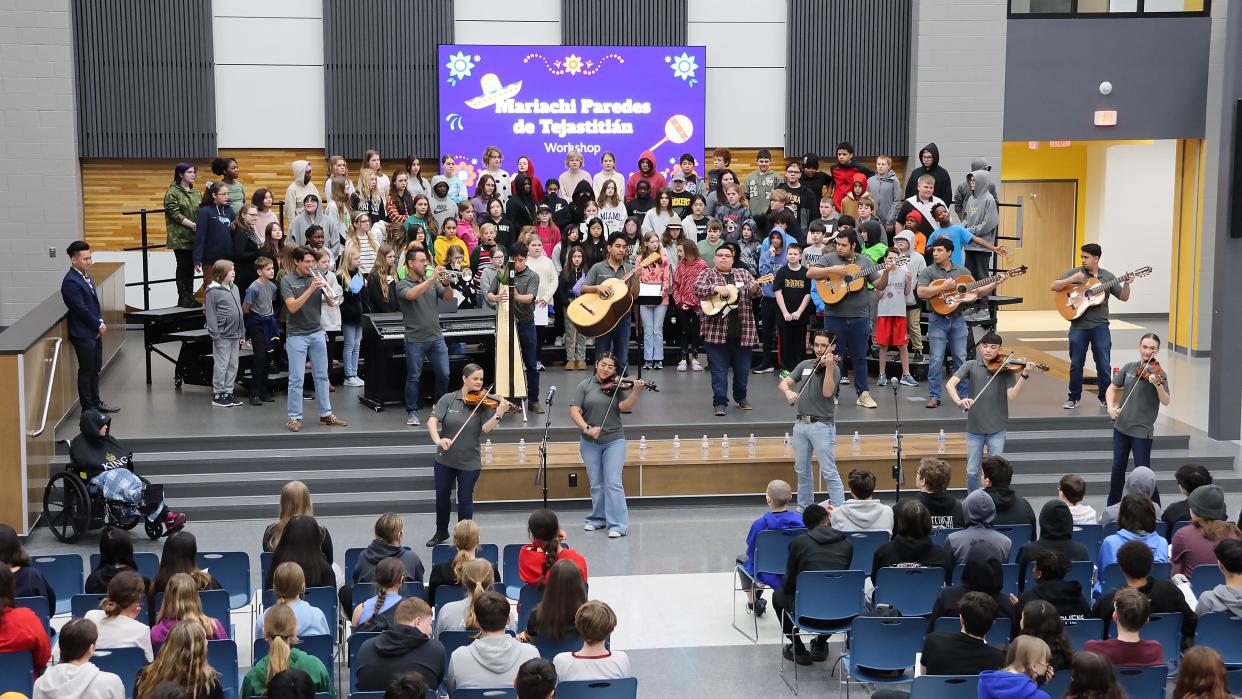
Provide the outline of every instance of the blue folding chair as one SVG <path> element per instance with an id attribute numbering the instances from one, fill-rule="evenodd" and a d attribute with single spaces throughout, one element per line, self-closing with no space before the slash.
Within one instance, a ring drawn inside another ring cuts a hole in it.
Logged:
<path id="1" fill-rule="evenodd" d="M 1097 618 L 1086 618 L 1064 622 L 1064 629 L 1075 652 L 1082 650 L 1086 642 L 1090 640 L 1103 640 L 1106 627 L 1105 621 Z"/>
<path id="2" fill-rule="evenodd" d="M 462 600 L 465 596 L 465 592 L 461 587 L 454 585 L 440 585 L 435 592 L 435 598 L 433 604 L 435 612 L 438 615 L 442 607 L 447 603 Z"/>
<path id="3" fill-rule="evenodd" d="M 126 697 L 132 697 L 134 693 L 134 686 L 136 678 L 141 669 L 148 664 L 143 649 L 135 647 L 123 647 L 125 648 L 97 649 L 89 661 L 103 671 L 118 675 L 121 679 L 125 689 Z"/>
<path id="4" fill-rule="evenodd" d="M 304 600 L 324 613 L 325 618 L 333 629 L 333 640 L 335 641 L 339 634 L 338 599 L 334 587 L 310 587 L 305 589 Z"/>
<path id="5" fill-rule="evenodd" d="M 1079 582 L 1082 587 L 1084 597 L 1090 602 L 1092 587 L 1094 583 L 1094 564 L 1090 561 L 1072 561 L 1070 570 L 1065 577 L 1066 580 L 1073 580 Z M 1036 564 L 1032 561 L 1026 566 L 1023 590 L 1033 589 L 1036 584 L 1034 570 Z"/>
<path id="6" fill-rule="evenodd" d="M 459 689 L 452 692 L 450 696 L 454 699 L 517 699 L 516 691 L 512 688 L 480 689 Z"/>
<path id="7" fill-rule="evenodd" d="M 251 604 L 252 594 L 249 554 L 239 551 L 230 552 L 198 552 L 197 557 L 197 564 L 201 569 L 208 570 L 228 594 L 230 609 L 238 609 Z"/>
<path id="8" fill-rule="evenodd" d="M 470 645 L 475 639 L 478 634 L 478 631 L 441 631 L 437 638 L 444 647 L 444 671 L 447 672 L 448 666 L 454 651 L 459 648 Z"/>
<path id="9" fill-rule="evenodd" d="M 355 632 L 350 635 L 348 644 L 347 653 L 349 673 L 349 691 L 357 687 L 357 666 L 356 659 L 358 652 L 364 643 L 372 638 L 378 637 L 381 632 Z M 384 692 L 378 692 L 381 696 Z"/>
<path id="10" fill-rule="evenodd" d="M 453 544 L 441 543 L 432 548 L 431 566 L 450 560 L 456 556 L 457 549 Z M 487 560 L 499 566 L 500 558 L 500 551 L 498 544 L 485 543 L 480 545 L 476 551 L 476 557 L 482 559 Z"/>
<path id="11" fill-rule="evenodd" d="M 265 551 L 260 553 L 260 576 L 259 583 L 260 587 L 266 586 L 269 575 L 273 558 L 273 553 Z"/>
<path id="12" fill-rule="evenodd" d="M 301 637 L 295 647 L 304 652 L 319 659 L 327 669 L 330 679 L 335 677 L 333 651 L 333 642 L 331 635 L 310 635 Z M 270 651 L 270 645 L 266 638 L 261 637 L 254 640 L 252 651 L 252 663 L 256 663 L 267 656 Z"/>
<path id="13" fill-rule="evenodd" d="M 1002 563 L 1003 581 L 1002 593 L 1017 595 L 1019 594 L 1018 581 L 1018 565 L 1015 563 Z M 956 585 L 960 584 L 964 569 L 964 564 L 959 564 L 954 567 L 952 578 L 952 583 Z"/>
<path id="14" fill-rule="evenodd" d="M 15 606 L 29 609 L 35 613 L 41 621 L 49 636 L 55 636 L 50 624 L 50 619 L 51 615 L 47 598 L 43 597 L 19 597 L 14 600 Z"/>
<path id="15" fill-rule="evenodd" d="M 351 589 L 351 610 L 361 603 L 377 594 L 376 584 L 372 582 L 354 584 Z M 405 582 L 399 592 L 400 598 L 407 599 L 413 597 L 425 600 L 426 592 L 422 582 Z"/>
<path id="16" fill-rule="evenodd" d="M 1221 656 L 1224 663 L 1228 665 L 1242 665 L 1242 645 L 1238 641 L 1242 636 L 1242 620 L 1227 612 L 1214 612 L 1199 615 L 1193 645 L 1213 647 Z M 1196 570 L 1196 579 L 1199 574 Z"/>
<path id="17" fill-rule="evenodd" d="M 994 530 L 1004 534 L 1010 539 L 1012 543 L 1007 563 L 1012 563 L 1016 562 L 1019 549 L 1025 544 L 1030 542 L 1032 538 L 1032 527 L 1028 524 L 993 524 Z"/>
<path id="18" fill-rule="evenodd" d="M 1230 693 L 1236 696 L 1242 695 L 1242 664 L 1235 665 L 1231 664 L 1226 666 L 1228 687 Z"/>
<path id="19" fill-rule="evenodd" d="M 1050 699 L 1062 699 L 1068 691 L 1072 676 L 1070 671 L 1063 670 L 1055 673 L 1054 677 L 1045 684 L 1042 688 L 1045 692 L 1049 694 Z"/>
<path id="20" fill-rule="evenodd" d="M 357 563 L 366 548 L 348 548 L 345 553 L 344 569 L 345 579 L 347 583 L 352 583 L 354 570 L 356 569 Z"/>
<path id="21" fill-rule="evenodd" d="M 230 596 L 226 590 L 200 590 L 199 595 L 204 614 L 219 621 L 224 627 L 232 639 L 233 633 L 231 621 Z M 151 618 L 157 617 L 161 608 L 165 593 L 156 593 Z"/>
<path id="22" fill-rule="evenodd" d="M 71 616 L 75 618 L 83 618 L 87 612 L 95 609 L 99 609 L 102 601 L 107 596 L 104 594 L 75 594 L 71 599 Z"/>
<path id="23" fill-rule="evenodd" d="M 884 567 L 877 572 L 875 584 L 875 603 L 890 605 L 908 617 L 930 615 L 944 585 L 944 570 L 940 568 L 914 568 Z"/>
<path id="24" fill-rule="evenodd" d="M 1083 544 L 1088 553 L 1089 559 L 1094 564 L 1098 559 L 1098 553 L 1104 537 L 1102 525 L 1097 524 L 1085 524 L 1081 525 L 1074 525 L 1071 536 L 1072 540 Z"/>
<path id="25" fill-rule="evenodd" d="M 953 533 L 961 530 L 961 528 L 949 528 L 933 528 L 929 536 L 930 539 L 934 546 L 939 547 L 943 547 L 949 536 Z"/>
<path id="26" fill-rule="evenodd" d="M 921 651 L 927 630 L 927 620 L 921 617 L 859 617 L 854 620 L 850 632 L 850 648 L 842 657 L 847 673 L 843 678 L 848 699 L 851 681 L 874 684 L 898 684 L 912 682 L 916 655 Z M 875 671 L 901 671 L 899 676 L 877 675 Z"/>
<path id="27" fill-rule="evenodd" d="M 33 657 L 31 653 L 27 651 L 0 653 L 0 693 L 7 692 L 17 692 L 25 696 L 33 695 L 34 676 Z"/>
<path id="28" fill-rule="evenodd" d="M 846 533 L 846 538 L 853 546 L 850 566 L 851 570 L 871 571 L 873 566 L 874 552 L 891 538 L 889 532 L 883 531 L 863 531 Z"/>
<path id="29" fill-rule="evenodd" d="M 230 639 L 208 641 L 208 664 L 219 674 L 223 692 L 226 699 L 237 699 L 240 683 L 237 646 L 234 641 Z"/>
<path id="30" fill-rule="evenodd" d="M 1169 535 L 1167 538 L 1170 543 L 1179 530 L 1193 523 L 1189 520 L 1179 520 L 1172 525 L 1169 529 Z"/>
<path id="31" fill-rule="evenodd" d="M 140 574 L 149 580 L 154 580 L 159 567 L 159 557 L 157 553 L 151 552 L 134 552 L 134 561 Z M 98 568 L 101 558 L 99 553 L 91 553 L 89 559 L 90 568 L 92 571 Z"/>
<path id="32" fill-rule="evenodd" d="M 1101 588 L 1101 596 L 1113 590 L 1125 585 L 1125 577 L 1117 563 L 1107 565 L 1100 574 Z M 1149 576 L 1154 579 L 1169 580 L 1171 576 L 1171 564 L 1167 562 L 1155 562 Z"/>
<path id="33" fill-rule="evenodd" d="M 1012 631 L 1010 618 L 1005 617 L 998 617 L 995 621 L 985 637 L 985 642 L 994 647 L 1002 647 L 1010 643 Z M 953 634 L 958 633 L 961 628 L 960 617 L 941 617 L 935 620 L 933 630 L 937 632 Z"/>
<path id="34" fill-rule="evenodd" d="M 560 699 L 635 699 L 637 695 L 637 678 L 630 677 L 621 679 L 601 680 L 566 681 L 558 683 L 556 687 L 556 696 Z"/>
<path id="35" fill-rule="evenodd" d="M 853 622 L 864 610 L 863 590 L 866 573 L 859 570 L 840 571 L 806 571 L 799 573 L 792 608 L 784 611 L 793 624 L 795 634 L 808 634 L 825 635 L 848 630 Z M 785 674 L 785 659 L 782 651 L 780 663 L 781 676 L 791 691 L 797 693 L 798 677 L 798 665 L 793 662 L 793 683 Z"/>
<path id="36" fill-rule="evenodd" d="M 1176 674 L 1180 661 L 1181 635 L 1183 616 L 1181 612 L 1167 612 L 1163 613 L 1152 613 L 1148 621 L 1140 630 L 1140 639 L 1158 641 L 1165 650 L 1166 664 L 1168 668 L 1168 675 Z M 1109 623 L 1109 637 L 1114 639 L 1117 635 L 1117 627 L 1115 621 Z"/>
<path id="37" fill-rule="evenodd" d="M 757 596 L 761 589 L 757 577 L 761 573 L 780 575 L 785 574 L 789 543 L 796 537 L 807 532 L 804 528 L 762 530 L 756 537 L 754 561 L 747 562 L 753 564 L 754 575 L 747 571 L 745 564 L 738 564 L 735 568 L 733 593 L 735 602 L 737 593 L 749 591 L 743 582 L 743 576 L 755 578 L 754 591 Z M 747 634 L 737 623 L 737 603 L 732 605 L 732 626 L 754 643 L 758 643 L 758 618 L 752 612 L 753 636 Z"/>
<path id="38" fill-rule="evenodd" d="M 519 557 L 521 549 L 526 544 L 508 544 L 503 547 L 503 559 L 501 567 L 502 580 L 508 596 L 515 599 L 518 594 L 517 590 L 524 585 L 520 575 Z"/>
<path id="39" fill-rule="evenodd" d="M 1103 524 L 1102 534 L 1104 538 L 1116 533 L 1119 531 L 1119 524 L 1116 520 Z"/>
<path id="40" fill-rule="evenodd" d="M 1166 666 L 1137 667 L 1119 666 L 1114 669 L 1114 673 L 1127 699 L 1164 699 L 1168 675 Z"/>
<path id="41" fill-rule="evenodd" d="M 911 690 L 911 699 L 976 699 L 978 690 L 978 675 L 922 675 L 914 679 Z"/>
<path id="42" fill-rule="evenodd" d="M 1217 564 L 1202 564 L 1194 568 L 1191 580 L 1191 586 L 1196 598 L 1201 597 L 1203 593 L 1225 583 L 1224 575 Z"/>
<path id="43" fill-rule="evenodd" d="M 31 559 L 34 569 L 39 570 L 56 594 L 57 602 L 54 616 L 71 612 L 71 597 L 84 591 L 83 559 L 79 554 L 40 555 Z"/>
<path id="44" fill-rule="evenodd" d="M 531 612 L 534 608 L 541 601 L 544 594 L 544 590 L 534 585 L 523 586 L 519 594 L 518 609 L 517 632 L 525 632 Z"/>
<path id="45" fill-rule="evenodd" d="M 561 652 L 577 652 L 582 648 L 584 641 L 579 635 L 574 634 L 560 640 L 554 640 L 544 635 L 536 635 L 531 642 L 539 651 L 541 657 L 548 660 L 552 660 Z"/>

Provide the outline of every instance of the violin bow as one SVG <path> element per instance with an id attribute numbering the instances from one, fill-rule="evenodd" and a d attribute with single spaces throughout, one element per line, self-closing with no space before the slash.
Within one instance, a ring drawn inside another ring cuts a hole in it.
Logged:
<path id="1" fill-rule="evenodd" d="M 1156 359 L 1154 353 L 1151 358 L 1143 362 L 1142 366 L 1135 372 L 1136 380 L 1135 388 L 1141 380 L 1137 376 L 1148 368 L 1153 360 Z M 1127 391 L 1120 406 L 1118 408 L 1118 414 L 1123 409 L 1134 391 L 1132 389 L 1131 391 Z"/>
<path id="2" fill-rule="evenodd" d="M 825 352 L 825 354 L 818 358 L 815 370 L 825 365 L 824 357 L 828 356 L 830 354 L 835 350 L 835 344 Z M 798 399 L 800 399 L 808 386 L 814 382 L 814 372 L 812 376 L 807 378 L 807 379 L 803 384 L 798 393 Z"/>
<path id="3" fill-rule="evenodd" d="M 981 390 L 974 395 L 972 400 L 977 400 L 987 389 L 995 379 L 1006 367 L 1016 352 L 1016 351 L 1009 353 L 1005 358 L 1000 367 L 989 379 Z M 964 413 L 969 411 L 967 410 L 963 410 Z"/>
<path id="4" fill-rule="evenodd" d="M 454 435 L 450 441 L 455 442 L 457 438 L 461 433 L 469 422 L 475 415 L 479 409 L 483 404 L 483 400 L 480 400 Z M 495 384 L 491 385 L 484 392 L 485 397 L 489 395 Z"/>

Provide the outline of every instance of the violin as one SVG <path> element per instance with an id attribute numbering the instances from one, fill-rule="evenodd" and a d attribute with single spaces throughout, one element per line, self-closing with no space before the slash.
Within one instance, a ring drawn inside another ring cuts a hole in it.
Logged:
<path id="1" fill-rule="evenodd" d="M 490 393 L 484 390 L 470 392 L 464 392 L 463 401 L 466 405 L 473 407 L 482 404 L 483 407 L 494 410 L 499 407 L 500 403 L 504 398 L 500 396 Z"/>
<path id="2" fill-rule="evenodd" d="M 984 363 L 988 371 L 993 373 L 1003 370 L 1013 373 L 1020 373 L 1025 372 L 1028 368 L 1032 368 L 1044 372 L 1050 371 L 1050 366 L 1042 363 L 1015 356 L 1009 357 L 1006 363 L 1006 357 L 1009 353 L 1002 349 L 993 359 Z"/>
<path id="3" fill-rule="evenodd" d="M 614 395 L 618 390 L 625 391 L 633 390 L 637 385 L 634 380 L 614 375 L 599 382 L 601 392 L 610 395 Z M 642 388 L 648 390 L 658 392 L 659 390 L 656 384 L 651 382 L 646 382 Z"/>
<path id="4" fill-rule="evenodd" d="M 1156 377 L 1157 381 L 1157 386 L 1164 383 L 1163 371 L 1159 362 L 1153 357 L 1150 361 L 1140 366 L 1136 371 L 1136 378 L 1140 381 L 1150 381 L 1151 377 Z"/>

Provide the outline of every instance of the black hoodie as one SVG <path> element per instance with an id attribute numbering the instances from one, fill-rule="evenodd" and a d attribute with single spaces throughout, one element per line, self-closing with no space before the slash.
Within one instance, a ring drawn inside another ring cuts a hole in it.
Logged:
<path id="1" fill-rule="evenodd" d="M 363 643 L 356 656 L 355 665 L 357 669 L 357 690 L 381 692 L 385 690 L 396 675 L 412 671 L 418 672 L 424 679 L 429 687 L 438 687 L 443 679 L 443 669 L 445 665 L 445 650 L 440 641 L 428 637 L 412 626 L 399 624 L 384 631 L 378 636 Z"/>
<path id="2" fill-rule="evenodd" d="M 537 203 L 533 195 L 533 184 L 528 176 L 520 173 L 513 181 L 512 192 L 506 206 L 506 215 L 516 235 L 526 226 L 534 226 Z"/>
<path id="3" fill-rule="evenodd" d="M 920 492 L 910 496 L 919 500 L 928 508 L 930 514 L 933 528 L 963 528 L 967 525 L 961 501 L 954 497 L 947 491 L 942 491 L 935 493 Z"/>
<path id="4" fill-rule="evenodd" d="M 1024 498 L 1018 495 L 1009 487 L 994 486 L 984 489 L 992 498 L 996 506 L 996 514 L 993 524 L 1028 524 L 1031 528 L 1031 536 L 1034 540 L 1038 534 L 1036 516 L 1030 503 Z"/>
<path id="5" fill-rule="evenodd" d="M 560 196 L 559 187 L 558 182 L 558 191 L 554 194 L 550 192 L 546 194 L 542 203 L 547 205 L 551 210 L 553 223 L 564 233 L 574 222 L 575 215 L 573 210 L 568 201 Z M 548 184 L 555 180 L 549 179 Z M 549 256 L 552 251 L 548 251 Z"/>
<path id="6" fill-rule="evenodd" d="M 407 577 L 412 581 L 423 582 L 424 567 L 419 556 L 411 548 L 404 546 L 396 546 L 380 540 L 372 540 L 366 549 L 360 556 L 353 572 L 353 583 L 373 581 L 375 568 L 383 560 L 390 557 L 395 557 L 401 561 L 406 570 Z"/>
<path id="7" fill-rule="evenodd" d="M 844 534 L 825 524 L 797 537 L 789 543 L 786 574 L 782 578 L 781 592 L 792 603 L 796 590 L 796 579 L 798 574 L 807 571 L 829 571 L 849 569 L 852 559 L 853 547 Z"/>
<path id="8" fill-rule="evenodd" d="M 927 174 L 935 178 L 934 196 L 938 197 L 947 204 L 953 200 L 953 189 L 950 175 L 946 169 L 939 165 L 940 155 L 937 145 L 933 141 L 919 151 L 916 161 L 920 165 L 911 171 L 906 183 L 904 197 L 908 198 L 917 194 L 917 182 L 920 176 Z M 929 152 L 932 156 L 932 165 L 929 169 L 922 165 L 921 160 L 923 152 Z"/>
<path id="9" fill-rule="evenodd" d="M 110 427 L 107 436 L 100 437 L 99 432 L 106 425 L 110 426 L 111 417 L 90 408 L 80 415 L 80 434 L 70 442 L 70 458 L 73 465 L 89 479 L 107 470 L 118 468 L 125 468 L 133 471 L 133 453 L 111 434 Z"/>
<path id="10" fill-rule="evenodd" d="M 1038 600 L 1047 601 L 1055 607 L 1060 617 L 1064 620 L 1070 617 L 1083 618 L 1089 615 L 1091 610 L 1084 595 L 1081 583 L 1074 580 L 1059 579 L 1043 581 L 1022 593 L 1014 607 L 1012 621 L 1012 628 L 1019 628 L 1022 610 L 1028 603 Z"/>
<path id="11" fill-rule="evenodd" d="M 579 181 L 570 197 L 570 203 L 574 213 L 574 222 L 581 224 L 586 223 L 585 213 L 585 209 L 588 202 L 595 200 L 595 194 L 590 182 L 584 181 Z"/>
<path id="12" fill-rule="evenodd" d="M 1013 606 L 1007 593 L 1003 592 L 1003 559 L 1000 549 L 986 542 L 979 542 L 970 549 L 965 562 L 960 584 L 943 590 L 933 609 L 930 621 L 929 630 L 936 619 L 947 616 L 955 617 L 960 615 L 958 604 L 962 596 L 969 592 L 982 592 L 992 597 L 999 607 L 999 614 L 1003 616 L 1012 616 Z"/>
<path id="13" fill-rule="evenodd" d="M 1019 569 L 1019 587 L 1024 588 L 1027 567 L 1036 557 L 1039 552 L 1045 550 L 1053 550 L 1065 556 L 1068 561 L 1079 561 L 1090 560 L 1089 552 L 1083 544 L 1072 539 L 1073 517 L 1067 505 L 1058 498 L 1046 502 L 1041 509 L 1039 520 L 1040 538 L 1023 545 L 1019 550 L 1016 559 Z"/>
<path id="14" fill-rule="evenodd" d="M 936 545 L 929 539 L 912 539 L 896 535 L 891 541 L 880 546 L 874 554 L 871 576 L 874 582 L 879 569 L 883 567 L 940 567 L 946 570 L 946 580 L 952 571 L 951 561 L 942 547 Z"/>
<path id="15" fill-rule="evenodd" d="M 651 195 L 650 184 L 645 180 L 640 180 L 636 186 L 636 197 L 626 202 L 626 207 L 628 215 L 633 216 L 641 216 L 654 207 L 656 203 L 655 199 Z"/>

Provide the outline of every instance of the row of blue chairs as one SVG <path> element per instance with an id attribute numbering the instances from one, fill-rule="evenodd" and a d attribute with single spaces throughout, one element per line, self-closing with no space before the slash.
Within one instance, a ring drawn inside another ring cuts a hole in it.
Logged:
<path id="1" fill-rule="evenodd" d="M 603 680 L 566 681 L 556 684 L 556 699 L 634 699 L 637 695 L 637 678 L 630 678 Z M 517 699 L 516 691 L 511 688 L 498 688 L 496 689 L 457 689 L 451 695 L 453 699 Z M 354 692 L 349 695 L 349 699 L 383 699 L 385 692 Z M 432 699 L 436 696 L 434 692 L 429 692 L 428 699 Z"/>
<path id="2" fill-rule="evenodd" d="M 947 676 L 925 675 L 913 679 L 910 699 L 977 699 L 979 680 L 978 675 Z M 1167 676 L 1163 667 L 1117 667 L 1114 671 L 1118 682 L 1128 699 L 1164 699 Z M 1068 690 L 1071 677 L 1068 671 L 1058 672 L 1042 689 L 1053 699 L 1062 699 Z M 1231 674 L 1230 683 L 1239 680 Z M 1231 683 L 1231 692 L 1237 692 Z"/>

